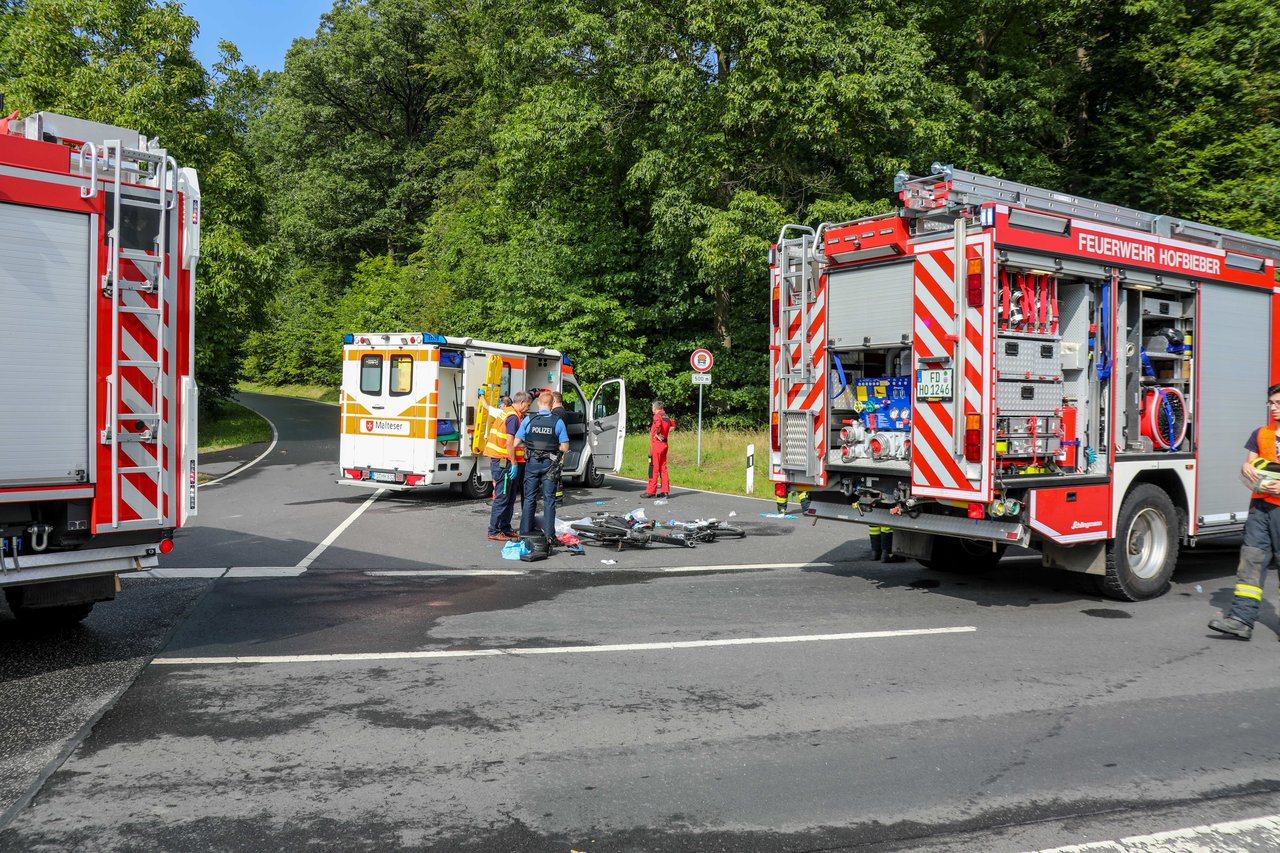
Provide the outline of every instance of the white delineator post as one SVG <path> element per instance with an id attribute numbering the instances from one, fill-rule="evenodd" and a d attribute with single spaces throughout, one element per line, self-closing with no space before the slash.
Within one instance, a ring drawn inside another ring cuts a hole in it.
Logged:
<path id="1" fill-rule="evenodd" d="M 754 444 L 748 444 L 746 450 L 746 473 L 745 492 L 748 494 L 754 494 L 754 458 L 755 448 Z"/>

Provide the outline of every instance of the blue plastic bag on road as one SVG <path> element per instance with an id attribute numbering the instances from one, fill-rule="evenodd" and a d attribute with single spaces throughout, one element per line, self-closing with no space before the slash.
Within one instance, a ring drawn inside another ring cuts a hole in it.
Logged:
<path id="1" fill-rule="evenodd" d="M 502 558 L 508 560 L 520 560 L 522 556 L 529 553 L 527 545 L 521 540 L 509 542 L 502 549 Z"/>

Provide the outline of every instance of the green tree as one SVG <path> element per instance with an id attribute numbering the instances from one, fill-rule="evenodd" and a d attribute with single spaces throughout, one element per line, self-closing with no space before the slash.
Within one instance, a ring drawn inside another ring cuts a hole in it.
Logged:
<path id="1" fill-rule="evenodd" d="M 189 50 L 198 25 L 175 3 L 150 0 L 29 0 L 0 9 L 0 79 L 9 98 L 8 107 L 22 111 L 49 110 L 133 128 L 160 140 L 180 164 L 198 169 L 203 197 L 202 261 L 197 276 L 197 378 L 208 398 L 226 397 L 238 377 L 245 334 L 259 322 L 259 307 L 271 279 L 271 254 L 263 248 L 264 193 L 240 134 L 244 121 L 226 108 L 230 103 L 254 99 L 261 84 L 255 71 L 243 68 L 233 46 L 224 43 L 222 59 L 211 78 Z"/>

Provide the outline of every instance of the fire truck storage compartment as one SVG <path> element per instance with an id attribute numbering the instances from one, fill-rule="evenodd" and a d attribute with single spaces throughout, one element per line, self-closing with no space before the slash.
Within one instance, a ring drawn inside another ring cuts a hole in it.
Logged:
<path id="1" fill-rule="evenodd" d="M 1274 341 L 1275 332 L 1271 327 L 1271 291 L 1207 283 L 1201 286 L 1199 323 L 1194 343 L 1194 365 L 1198 375 L 1198 400 L 1188 406 L 1197 413 L 1198 478 L 1197 513 L 1205 525 L 1231 522 L 1231 512 L 1243 517 L 1248 508 L 1249 493 L 1237 476 L 1220 476 L 1222 472 L 1236 472 L 1246 456 L 1243 446 L 1253 429 L 1266 424 L 1265 395 L 1270 382 L 1268 359 L 1260 355 L 1267 348 L 1259 342 Z"/>
<path id="2" fill-rule="evenodd" d="M 913 283 L 914 261 L 907 260 L 843 269 L 833 269 L 827 273 L 828 313 L 828 331 L 832 349 L 903 346 L 913 326 Z"/>
<path id="3" fill-rule="evenodd" d="M 909 456 L 912 403 L 910 369 L 911 347 L 899 345 L 891 348 L 864 348 L 834 352 L 828 368 L 829 406 L 830 410 L 827 465 L 837 467 L 895 467 L 904 470 Z"/>
<path id="4" fill-rule="evenodd" d="M 0 486 L 85 482 L 89 481 L 90 327 L 92 242 L 90 215 L 0 202 L 0 311 L 4 332 L 0 337 L 0 364 L 4 365 L 0 394 L 5 402 L 0 408 Z"/>

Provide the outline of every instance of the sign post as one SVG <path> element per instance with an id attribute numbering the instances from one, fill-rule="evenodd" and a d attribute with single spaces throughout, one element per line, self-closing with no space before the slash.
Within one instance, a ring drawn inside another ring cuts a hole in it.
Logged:
<path id="1" fill-rule="evenodd" d="M 702 428 L 703 386 L 711 384 L 711 376 L 709 372 L 714 362 L 713 354 L 708 350 L 700 348 L 691 353 L 690 364 L 696 372 L 692 376 L 692 382 L 698 386 L 698 397 L 697 457 L 696 462 L 697 466 L 701 468 L 701 438 Z"/>

